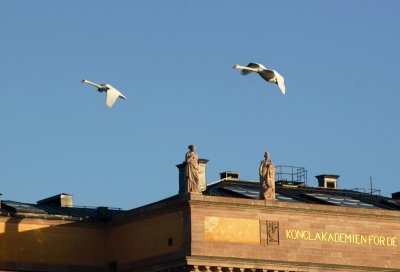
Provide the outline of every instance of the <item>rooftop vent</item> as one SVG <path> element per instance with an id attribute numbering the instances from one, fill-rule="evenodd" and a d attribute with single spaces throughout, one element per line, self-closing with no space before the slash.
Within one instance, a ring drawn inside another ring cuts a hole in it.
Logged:
<path id="1" fill-rule="evenodd" d="M 333 189 L 337 188 L 337 181 L 340 176 L 339 175 L 323 174 L 322 175 L 314 176 L 317 178 L 318 182 L 318 186 L 324 188 L 333 188 Z"/>
<path id="2" fill-rule="evenodd" d="M 44 199 L 37 201 L 37 204 L 47 205 L 51 206 L 66 207 L 72 207 L 73 205 L 73 196 L 69 194 L 62 193 L 58 195 L 57 195 Z"/>
<path id="3" fill-rule="evenodd" d="M 224 172 L 220 173 L 220 179 L 222 180 L 226 179 L 224 180 L 239 180 L 239 172 L 225 171 L 227 172 Z"/>

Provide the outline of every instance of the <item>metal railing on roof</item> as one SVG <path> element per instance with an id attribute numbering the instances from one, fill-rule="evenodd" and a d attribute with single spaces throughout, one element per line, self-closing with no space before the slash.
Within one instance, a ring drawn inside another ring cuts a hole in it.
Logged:
<path id="1" fill-rule="evenodd" d="M 108 207 L 85 206 L 75 206 L 62 207 L 51 205 L 35 205 L 37 208 L 47 212 L 49 214 L 58 215 L 62 215 L 74 217 L 80 217 L 85 218 L 98 216 L 98 215 L 106 213 L 111 215 L 111 214 L 120 212 L 124 211 L 120 208 Z"/>
<path id="2" fill-rule="evenodd" d="M 352 188 L 354 189 L 350 189 L 350 191 L 354 191 L 366 193 L 372 195 L 376 195 L 381 196 L 381 191 L 380 189 L 368 188 L 369 189 L 363 188 Z"/>
<path id="3" fill-rule="evenodd" d="M 301 167 L 285 165 L 277 165 L 279 166 L 275 166 L 275 178 L 277 182 L 286 182 L 294 184 L 302 184 L 307 185 L 307 171 L 305 167 Z"/>

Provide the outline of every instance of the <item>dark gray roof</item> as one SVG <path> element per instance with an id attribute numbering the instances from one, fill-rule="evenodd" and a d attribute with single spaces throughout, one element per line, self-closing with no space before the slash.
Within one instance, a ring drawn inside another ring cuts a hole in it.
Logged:
<path id="1" fill-rule="evenodd" d="M 276 199 L 281 202 L 300 203 L 331 205 L 346 207 L 366 208 L 373 209 L 400 210 L 400 199 L 370 194 L 362 192 L 351 190 L 333 188 L 311 187 L 307 186 L 300 182 L 288 184 L 278 182 L 276 185 Z M 129 212 L 119 209 L 103 207 L 89 207 L 71 206 L 65 207 L 56 201 L 51 201 L 54 197 L 37 202 L 37 204 L 33 204 L 8 200 L 1 200 L 0 214 L 18 217 L 36 217 L 50 219 L 56 219 L 86 221 L 107 221 L 111 220 L 115 217 L 124 213 L 129 214 Z M 259 199 L 259 182 L 242 180 L 226 177 L 226 178 L 208 185 L 204 195 L 253 199 Z M 146 208 L 145 206 L 136 209 Z M 158 202 L 164 202 L 164 200 Z"/>
<path id="2" fill-rule="evenodd" d="M 119 209 L 103 207 L 82 207 L 78 206 L 66 207 L 62 207 L 55 205 L 32 204 L 8 200 L 1 200 L 1 208 L 4 213 L 8 213 L 15 216 L 34 217 L 57 218 L 67 219 L 74 220 L 108 220 L 119 214 L 124 212 L 123 210 Z"/>
<path id="3" fill-rule="evenodd" d="M 276 200 L 283 202 L 291 202 L 315 204 L 332 205 L 350 207 L 395 210 L 400 210 L 400 201 L 398 200 L 378 195 L 374 195 L 362 192 L 350 190 L 333 188 L 310 187 L 302 184 L 291 185 L 276 183 Z M 213 196 L 236 197 L 254 199 L 259 199 L 259 182 L 227 179 L 210 184 L 207 189 L 203 194 Z"/>

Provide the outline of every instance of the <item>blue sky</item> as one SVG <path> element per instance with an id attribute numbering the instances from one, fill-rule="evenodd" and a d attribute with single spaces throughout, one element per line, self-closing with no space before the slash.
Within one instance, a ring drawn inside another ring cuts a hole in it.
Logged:
<path id="1" fill-rule="evenodd" d="M 275 165 L 304 166 L 308 171 L 308 185 L 316 186 L 315 175 L 327 173 L 340 175 L 339 188 L 369 188 L 371 175 L 374 188 L 381 189 L 381 194 L 388 196 L 400 190 L 398 174 L 400 148 L 398 67 L 400 59 L 399 1 L 319 1 L 1 1 L 0 6 L 0 75 L 2 86 L 0 104 L 1 127 L 0 142 L 0 191 L 3 199 L 32 202 L 63 192 L 73 194 L 75 205 L 119 207 L 129 209 L 174 195 L 178 190 L 178 171 L 175 165 L 182 162 L 188 145 L 195 144 L 200 158 L 210 159 L 207 168 L 207 182 L 215 181 L 223 171 L 238 171 L 244 180 L 258 180 L 258 164 L 263 158 L 264 151 L 268 150 Z M 286 95 L 282 95 L 276 85 L 267 83 L 255 74 L 244 77 L 231 67 L 235 64 L 245 65 L 250 62 L 258 62 L 280 72 L 286 79 Z M 105 96 L 90 86 L 79 83 L 84 78 L 101 83 L 110 83 L 128 97 L 126 101 L 118 101 L 110 111 L 105 105 Z"/>

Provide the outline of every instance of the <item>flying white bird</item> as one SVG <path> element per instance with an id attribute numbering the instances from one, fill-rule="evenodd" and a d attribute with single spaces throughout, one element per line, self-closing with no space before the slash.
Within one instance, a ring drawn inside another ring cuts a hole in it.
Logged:
<path id="1" fill-rule="evenodd" d="M 257 73 L 265 80 L 271 83 L 274 83 L 278 85 L 283 94 L 285 94 L 285 88 L 284 79 L 277 71 L 268 69 L 264 66 L 262 64 L 254 63 L 250 63 L 246 66 L 235 65 L 231 68 L 240 69 L 242 69 L 241 74 L 243 75 L 247 75 L 252 72 L 256 72 Z"/>
<path id="2" fill-rule="evenodd" d="M 106 104 L 108 108 L 111 108 L 113 106 L 117 99 L 119 97 L 123 99 L 126 99 L 126 97 L 120 92 L 112 86 L 109 84 L 98 84 L 85 79 L 84 79 L 80 82 L 85 83 L 95 86 L 96 87 L 97 87 L 99 92 L 106 92 Z"/>

